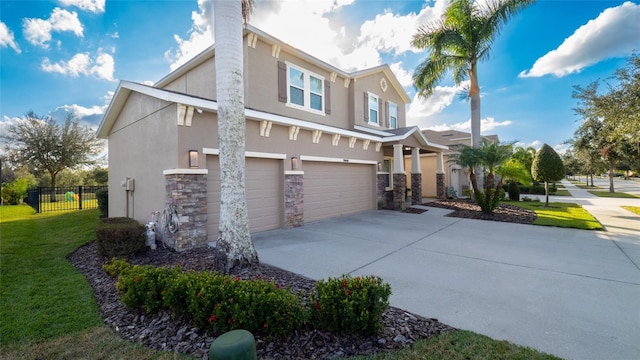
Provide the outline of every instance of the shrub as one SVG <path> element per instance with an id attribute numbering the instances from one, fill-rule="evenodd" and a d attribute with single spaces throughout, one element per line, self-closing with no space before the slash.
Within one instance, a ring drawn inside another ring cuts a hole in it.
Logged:
<path id="1" fill-rule="evenodd" d="M 326 281 L 322 280 L 318 281 L 309 301 L 312 325 L 320 329 L 342 333 L 365 334 L 375 334 L 381 330 L 382 314 L 389 304 L 388 300 L 391 293 L 390 285 L 383 282 L 381 278 L 375 276 L 350 278 L 347 274 L 339 278 L 330 278 Z"/>
<path id="2" fill-rule="evenodd" d="M 117 288 L 126 307 L 143 309 L 150 313 L 163 308 L 170 308 L 174 313 L 184 315 L 192 319 L 196 325 L 203 328 L 210 327 L 221 333 L 240 328 L 256 333 L 264 334 L 268 337 L 284 336 L 304 324 L 307 316 L 298 297 L 287 290 L 281 289 L 272 282 L 257 280 L 244 281 L 238 278 L 204 271 L 198 272 L 191 271 L 185 272 L 178 267 L 160 267 L 129 265 L 124 260 L 113 260 L 103 268 L 111 274 L 119 273 Z"/>
<path id="3" fill-rule="evenodd" d="M 146 230 L 144 226 L 132 219 L 123 217 L 102 219 L 96 229 L 96 239 L 98 254 L 107 258 L 120 257 L 126 257 L 142 251 L 145 247 L 146 241 Z"/>
<path id="4" fill-rule="evenodd" d="M 121 296 L 122 303 L 131 308 L 141 308 L 149 312 L 155 312 L 164 307 L 163 300 L 163 294 L 167 285 L 175 276 L 180 269 L 176 267 L 165 267 L 143 266 L 135 265 L 120 273 L 116 286 Z"/>
<path id="5" fill-rule="evenodd" d="M 95 194 L 98 204 L 98 208 L 100 212 L 100 217 L 103 218 L 107 218 L 108 216 L 108 189 L 104 188 L 96 191 Z"/>
<path id="6" fill-rule="evenodd" d="M 124 271 L 132 267 L 127 261 L 123 259 L 114 258 L 106 264 L 102 266 L 103 270 L 109 275 L 113 277 L 117 277 Z"/>
<path id="7" fill-rule="evenodd" d="M 539 184 L 535 184 L 531 186 L 529 192 L 531 194 L 540 195 L 544 195 L 545 193 L 545 191 L 544 186 L 543 186 Z"/>
<path id="8" fill-rule="evenodd" d="M 520 189 L 518 185 L 515 181 L 511 181 L 508 186 L 508 189 L 509 199 L 513 201 L 519 201 L 520 195 Z"/>

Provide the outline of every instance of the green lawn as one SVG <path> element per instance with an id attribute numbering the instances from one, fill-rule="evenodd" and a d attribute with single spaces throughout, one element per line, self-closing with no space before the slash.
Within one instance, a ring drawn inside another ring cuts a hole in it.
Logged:
<path id="1" fill-rule="evenodd" d="M 555 202 L 550 203 L 548 208 L 544 208 L 544 202 L 521 202 L 504 201 L 506 203 L 535 211 L 538 216 L 533 225 L 551 226 L 589 230 L 603 230 L 602 226 L 592 215 L 582 208 L 579 204 Z"/>
<path id="2" fill-rule="evenodd" d="M 599 197 L 616 198 L 640 198 L 640 196 L 639 196 L 632 194 L 620 192 L 616 192 L 612 193 L 608 191 L 600 191 L 592 190 L 588 192 Z"/>
<path id="3" fill-rule="evenodd" d="M 534 360 L 559 359 L 558 357 L 540 352 L 531 348 L 521 347 L 505 341 L 497 341 L 485 336 L 468 331 L 459 330 L 451 332 L 423 341 L 416 342 L 412 347 L 391 353 L 385 353 L 372 356 L 353 358 L 360 360 L 368 359 L 375 360 L 405 360 L 438 359 L 454 359 L 458 360 L 473 359 L 489 359 L 494 360 L 521 359 Z"/>
<path id="4" fill-rule="evenodd" d="M 632 206 L 622 206 L 622 208 L 623 208 L 638 215 L 640 215 L 640 207 Z"/>
<path id="5" fill-rule="evenodd" d="M 91 289 L 86 280 L 67 260 L 67 256 L 80 246 L 94 240 L 94 228 L 98 221 L 98 210 L 88 210 L 72 212 L 36 214 L 29 206 L 0 206 L 0 232 L 2 239 L 0 250 L 0 292 L 0 359 L 177 359 L 193 359 L 187 356 L 148 349 L 138 344 L 123 340 L 103 323 Z M 418 341 L 413 347 L 382 355 L 375 359 L 555 359 L 553 357 L 534 350 L 466 331 L 455 331 L 427 340 Z"/>
<path id="6" fill-rule="evenodd" d="M 157 358 L 159 353 L 121 339 L 105 326 L 99 314 L 92 290 L 85 279 L 66 258 L 72 252 L 80 246 L 94 240 L 94 229 L 99 217 L 98 210 L 87 210 L 72 212 L 36 214 L 28 205 L 16 206 L 0 206 L 0 232 L 2 239 L 0 250 L 0 294 L 0 359 L 73 358 L 105 358 L 109 359 L 130 358 L 129 353 L 143 352 L 137 358 Z"/>

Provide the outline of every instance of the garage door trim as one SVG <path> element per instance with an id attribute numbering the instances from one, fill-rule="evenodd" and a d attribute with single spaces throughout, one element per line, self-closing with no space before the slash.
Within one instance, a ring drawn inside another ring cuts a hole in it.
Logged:
<path id="1" fill-rule="evenodd" d="M 286 154 L 278 153 L 256 152 L 249 151 L 245 151 L 245 157 L 250 158 L 254 158 L 273 159 L 282 160 L 286 159 L 287 155 Z M 206 155 L 219 155 L 219 149 L 213 148 L 203 148 L 203 153 Z"/>
<path id="2" fill-rule="evenodd" d="M 374 160 L 351 159 L 347 158 L 343 158 L 323 157 L 315 156 L 301 155 L 300 157 L 301 161 L 310 161 L 321 162 L 340 163 L 360 164 L 373 165 L 377 165 L 378 161 Z"/>

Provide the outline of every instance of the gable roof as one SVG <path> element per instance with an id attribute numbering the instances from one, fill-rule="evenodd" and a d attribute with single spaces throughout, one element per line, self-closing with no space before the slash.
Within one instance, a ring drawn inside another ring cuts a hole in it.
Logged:
<path id="1" fill-rule="evenodd" d="M 469 146 L 471 141 L 471 133 L 454 130 L 437 131 L 433 130 L 423 130 L 422 133 L 428 137 L 428 138 L 437 143 L 449 146 L 451 148 L 457 148 L 461 146 Z M 498 135 L 487 135 L 481 137 L 486 139 L 493 143 L 494 142 L 499 142 Z"/>
<path id="2" fill-rule="evenodd" d="M 345 78 L 356 79 L 378 73 L 383 73 L 390 81 L 392 86 L 401 97 L 406 104 L 411 102 L 411 99 L 406 92 L 389 66 L 385 64 L 370 68 L 353 72 L 347 72 L 321 60 L 288 44 L 273 36 L 251 25 L 245 24 L 243 32 L 245 37 L 251 34 L 258 37 L 269 44 L 278 46 L 288 52 L 308 62 L 335 73 Z M 176 79 L 215 56 L 215 43 L 155 83 L 153 87 L 164 87 Z"/>

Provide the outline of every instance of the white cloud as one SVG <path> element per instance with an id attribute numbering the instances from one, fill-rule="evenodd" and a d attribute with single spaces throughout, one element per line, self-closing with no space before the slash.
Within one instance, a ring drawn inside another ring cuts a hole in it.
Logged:
<path id="1" fill-rule="evenodd" d="M 539 77 L 550 74 L 560 77 L 573 73 L 579 72 L 584 68 L 606 59 L 625 56 L 640 48 L 640 5 L 625 1 L 622 5 L 604 10 L 597 18 L 580 27 L 556 49 L 551 51 L 536 61 L 531 69 L 520 73 L 519 77 Z"/>
<path id="2" fill-rule="evenodd" d="M 468 85 L 468 81 L 466 81 L 457 86 L 436 86 L 432 95 L 426 98 L 422 98 L 415 94 L 407 112 L 407 125 L 412 126 L 414 125 L 422 128 L 426 127 L 428 123 L 434 120 L 434 115 L 438 114 L 447 107 L 452 104 L 453 100 L 464 87 Z"/>
<path id="3" fill-rule="evenodd" d="M 69 61 L 62 61 L 52 64 L 48 58 L 44 59 L 41 64 L 41 68 L 46 72 L 50 72 L 77 77 L 81 75 L 90 76 L 94 76 L 100 79 L 104 79 L 110 81 L 114 81 L 114 61 L 111 55 L 104 53 L 100 53 L 93 61 L 88 53 L 78 53 L 72 57 Z"/>
<path id="4" fill-rule="evenodd" d="M 351 4 L 354 0 L 311 0 L 289 1 L 266 0 L 256 2 L 256 10 L 250 20 L 251 24 L 293 46 L 340 68 L 349 71 L 377 66 L 381 64 L 380 51 L 394 51 L 397 55 L 410 50 L 410 40 L 418 25 L 439 17 L 449 0 L 437 0 L 434 6 L 429 6 L 430 1 L 425 1 L 425 6 L 418 14 L 398 15 L 388 12 L 364 23 L 358 30 L 357 25 L 351 30 L 357 33 L 347 35 L 346 25 L 330 21 L 330 15 L 343 7 Z M 198 0 L 199 11 L 191 13 L 193 22 L 188 38 L 184 39 L 178 35 L 174 35 L 178 48 L 167 51 L 165 55 L 174 70 L 213 43 L 213 10 L 210 0 Z M 313 29 L 313 31 L 297 31 L 293 29 Z"/>
<path id="5" fill-rule="evenodd" d="M 191 17 L 193 21 L 192 27 L 189 31 L 189 39 L 182 39 L 179 35 L 174 35 L 174 39 L 178 45 L 178 49 L 174 50 L 169 50 L 165 52 L 165 57 L 170 63 L 170 70 L 174 70 L 213 44 L 213 3 L 209 0 L 198 0 L 198 6 L 201 12 L 192 12 Z"/>
<path id="6" fill-rule="evenodd" d="M 47 48 L 49 41 L 51 41 L 53 31 L 59 32 L 68 31 L 72 32 L 79 37 L 83 37 L 83 27 L 79 20 L 76 12 L 71 12 L 56 7 L 52 12 L 50 17 L 46 20 L 35 18 L 25 18 L 23 22 L 23 33 L 25 37 L 31 44 L 41 46 Z"/>
<path id="7" fill-rule="evenodd" d="M 5 47 L 10 46 L 16 53 L 20 54 L 21 51 L 18 45 L 15 41 L 14 37 L 14 33 L 8 28 L 4 22 L 0 21 L 0 47 Z"/>
<path id="8" fill-rule="evenodd" d="M 91 12 L 96 13 L 104 13 L 105 9 L 105 0 L 59 0 L 59 3 L 65 6 L 74 6 L 82 10 Z"/>
<path id="9" fill-rule="evenodd" d="M 361 34 L 358 39 L 360 46 L 372 47 L 386 53 L 393 51 L 397 54 L 401 54 L 410 51 L 416 52 L 420 50 L 411 47 L 411 40 L 417 29 L 420 26 L 433 21 L 439 19 L 446 8 L 449 2 L 448 0 L 437 0 L 433 7 L 424 6 L 419 13 L 410 13 L 406 15 L 398 15 L 387 11 L 383 14 L 378 15 L 372 20 L 366 21 L 360 28 Z"/>
<path id="10" fill-rule="evenodd" d="M 452 124 L 442 124 L 426 127 L 426 129 L 436 131 L 455 130 L 459 131 L 470 132 L 470 121 L 466 121 Z M 507 120 L 500 122 L 496 122 L 494 117 L 487 117 L 482 119 L 481 120 L 481 124 L 482 134 L 488 134 L 486 133 L 495 129 L 495 128 L 507 126 L 511 125 L 513 121 Z"/>
<path id="11" fill-rule="evenodd" d="M 392 71 L 403 87 L 409 87 L 413 86 L 413 72 L 405 70 L 402 66 L 402 62 L 397 62 L 389 65 Z"/>

